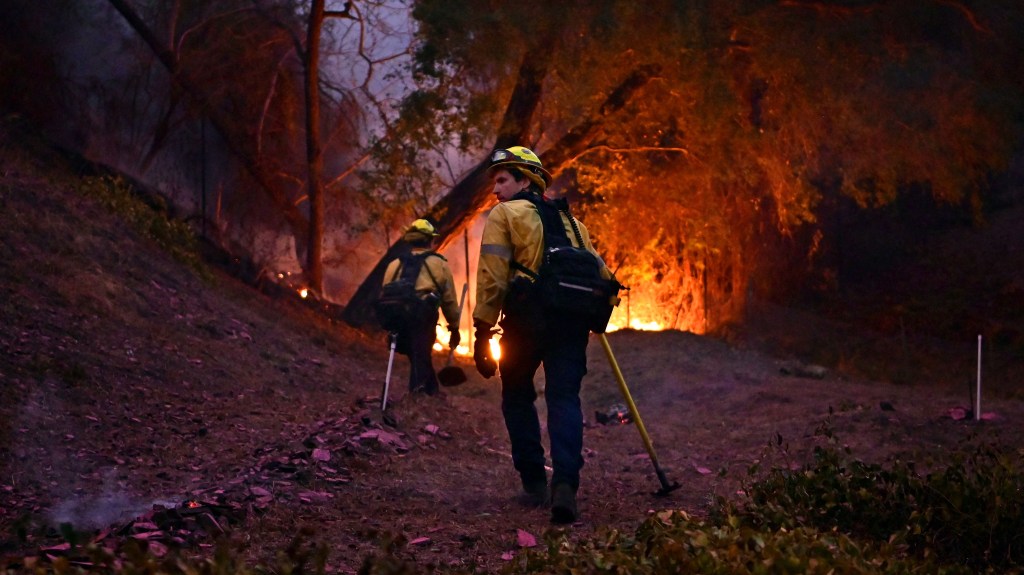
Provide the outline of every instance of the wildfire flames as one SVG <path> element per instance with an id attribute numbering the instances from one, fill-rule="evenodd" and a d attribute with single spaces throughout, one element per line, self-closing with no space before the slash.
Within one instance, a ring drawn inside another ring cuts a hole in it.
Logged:
<path id="1" fill-rule="evenodd" d="M 645 315 L 634 311 L 632 314 L 620 307 L 615 310 L 607 326 L 606 332 L 612 332 L 627 328 L 640 331 L 661 331 L 667 328 L 661 323 L 654 320 L 648 321 L 638 315 Z M 447 352 L 450 334 L 447 328 L 439 324 L 436 327 L 436 338 L 432 349 L 437 352 Z M 455 348 L 455 355 L 466 357 L 472 356 L 473 352 L 470 346 L 470 331 L 466 329 L 460 329 L 461 343 Z M 496 359 L 500 359 L 501 351 L 499 343 L 500 334 L 490 341 L 492 355 Z M 294 288 L 299 296 L 304 299 L 308 297 L 310 291 L 305 287 Z M 290 273 L 280 273 L 276 276 L 280 279 L 285 279 Z M 651 312 L 651 316 L 658 315 Z"/>
<path id="2" fill-rule="evenodd" d="M 642 318 L 633 316 L 628 321 L 628 328 L 639 331 L 661 331 L 666 329 L 659 321 L 647 321 Z M 436 328 L 436 338 L 432 349 L 438 352 L 447 352 L 450 334 L 447 328 L 439 324 Z M 461 343 L 456 347 L 455 354 L 459 356 L 471 356 L 473 351 L 470 347 L 470 332 L 465 329 L 460 329 Z M 615 317 L 619 314 L 614 314 L 607 327 L 607 332 L 612 332 L 627 328 L 627 322 L 625 317 Z M 501 336 L 491 339 L 491 352 L 495 359 L 500 358 L 501 352 L 498 342 Z"/>
<path id="3" fill-rule="evenodd" d="M 641 331 L 661 331 L 665 329 L 658 321 L 646 321 L 636 318 L 630 319 L 628 327 L 631 329 Z M 625 329 L 625 326 L 619 325 L 615 322 L 610 321 L 607 327 L 607 332 L 613 332 L 621 329 Z"/>

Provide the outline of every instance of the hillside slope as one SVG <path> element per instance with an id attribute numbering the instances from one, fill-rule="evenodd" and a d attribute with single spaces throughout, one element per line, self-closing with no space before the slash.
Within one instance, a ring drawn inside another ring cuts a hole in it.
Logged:
<path id="1" fill-rule="evenodd" d="M 481 379 L 463 362 L 470 381 L 437 400 L 406 395 L 407 363 L 398 357 L 391 390 L 396 424 L 386 425 L 376 407 L 388 359 L 381 334 L 359 332 L 325 319 L 290 297 L 269 297 L 214 269 L 209 280 L 172 258 L 82 192 L 83 180 L 70 164 L 10 118 L 0 122 L 0 358 L 0 565 L 24 566 L 24 558 L 75 554 L 62 546 L 60 523 L 71 523 L 81 537 L 118 550 L 130 539 L 144 542 L 155 555 L 173 547 L 208 556 L 215 541 L 225 539 L 249 561 L 272 562 L 297 534 L 305 541 L 294 554 L 323 543 L 329 572 L 355 573 L 366 556 L 388 552 L 424 572 L 437 568 L 494 572 L 522 547 L 551 529 L 546 511 L 520 507 L 499 406 L 498 381 Z M 660 486 L 634 425 L 598 425 L 596 414 L 615 411 L 623 401 L 599 344 L 592 340 L 584 397 L 586 459 L 581 490 L 581 522 L 559 531 L 579 540 L 607 527 L 629 531 L 652 511 L 677 507 L 699 515 L 716 496 L 736 497 L 750 464 L 762 458 L 769 441 L 782 438 L 795 465 L 823 440 L 814 433 L 825 421 L 855 452 L 879 461 L 896 452 L 941 454 L 975 434 L 1021 445 L 1023 407 L 1019 398 L 994 398 L 986 408 L 993 417 L 979 423 L 951 418 L 949 409 L 967 403 L 966 393 L 921 382 L 896 387 L 824 371 L 809 379 L 802 363 L 774 359 L 749 343 L 739 347 L 685 333 L 620 332 L 608 336 L 666 471 L 682 487 L 666 499 L 650 495 Z M 789 314 L 782 322 L 791 328 L 810 324 Z"/>

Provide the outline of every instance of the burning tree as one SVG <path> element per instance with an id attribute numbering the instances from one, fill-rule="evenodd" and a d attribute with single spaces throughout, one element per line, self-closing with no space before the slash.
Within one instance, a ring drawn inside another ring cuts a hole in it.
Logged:
<path id="1" fill-rule="evenodd" d="M 824 257 L 837 230 L 823 224 L 839 198 L 849 198 L 864 210 L 889 203 L 910 187 L 926 186 L 936 201 L 962 205 L 978 219 L 992 171 L 1004 168 L 1021 130 L 1014 118 L 1021 105 L 1008 99 L 1022 87 L 996 71 L 1016 62 L 995 28 L 1021 18 L 1008 4 L 977 13 L 958 3 L 892 3 L 853 7 L 814 2 L 753 2 L 734 7 L 671 3 L 585 2 L 553 5 L 487 4 L 458 0 L 421 0 L 413 13 L 421 21 L 415 101 L 433 101 L 430 109 L 418 108 L 414 127 L 430 126 L 432 137 L 449 137 L 457 148 L 473 152 L 499 124 L 499 146 L 511 114 L 522 137 L 516 143 L 532 146 L 559 177 L 554 187 L 578 200 L 600 250 L 633 291 L 616 320 L 706 332 L 740 318 L 749 293 L 771 296 L 783 285 L 805 284 L 821 273 L 839 281 Z M 630 74 L 642 69 L 659 71 L 621 101 L 613 96 Z M 459 132 L 445 132 L 443 118 L 453 113 L 466 115 Z M 540 106 L 516 106 L 526 87 L 540 94 Z M 495 121 L 502 102 L 508 102 L 503 122 Z M 356 296 L 349 305 L 357 309 L 366 303 Z"/>

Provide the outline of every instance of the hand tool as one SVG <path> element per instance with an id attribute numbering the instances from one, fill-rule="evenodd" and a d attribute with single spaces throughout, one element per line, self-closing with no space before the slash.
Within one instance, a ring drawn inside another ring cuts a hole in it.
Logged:
<path id="1" fill-rule="evenodd" d="M 605 334 L 601 332 L 599 336 L 606 355 L 612 368 L 628 408 L 640 434 L 653 465 L 662 488 L 654 493 L 659 496 L 665 496 L 681 486 L 676 482 L 670 484 L 664 472 L 661 468 L 652 443 L 627 386 L 621 371 L 615 359 Z"/>

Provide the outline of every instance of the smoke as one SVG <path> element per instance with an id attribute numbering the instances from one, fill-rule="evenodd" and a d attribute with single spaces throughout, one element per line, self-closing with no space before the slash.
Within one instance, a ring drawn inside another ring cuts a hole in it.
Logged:
<path id="1" fill-rule="evenodd" d="M 76 529 L 97 529 L 138 517 L 151 509 L 152 502 L 133 497 L 121 491 L 116 480 L 117 468 L 110 468 L 104 472 L 104 479 L 100 494 L 79 494 L 63 500 L 48 513 L 48 518 L 53 525 L 70 524 Z"/>
<path id="2" fill-rule="evenodd" d="M 69 523 L 75 530 L 96 529 L 134 518 L 150 510 L 155 501 L 129 495 L 119 467 L 96 466 L 64 443 L 61 439 L 81 432 L 75 428 L 66 402 L 62 397 L 63 383 L 47 377 L 22 400 L 11 423 L 12 435 L 11 453 L 20 454 L 27 463 L 19 467 L 18 484 L 38 486 L 43 492 L 48 491 L 50 500 L 54 502 L 44 516 L 53 527 Z"/>

